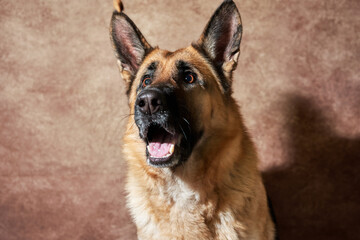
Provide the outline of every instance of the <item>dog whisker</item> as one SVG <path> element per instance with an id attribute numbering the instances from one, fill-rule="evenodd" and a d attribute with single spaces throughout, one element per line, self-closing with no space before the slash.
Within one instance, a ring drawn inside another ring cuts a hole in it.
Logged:
<path id="1" fill-rule="evenodd" d="M 130 116 L 134 116 L 136 114 L 125 114 L 121 116 L 120 121 L 122 121 L 129 118 Z"/>
<path id="2" fill-rule="evenodd" d="M 181 125 L 180 123 L 179 126 L 181 130 L 186 141 L 188 142 L 188 139 L 186 134 L 184 130 Z"/>
<path id="3" fill-rule="evenodd" d="M 128 130 L 132 129 L 135 125 L 135 122 L 133 122 L 128 129 Z"/>
<path id="4" fill-rule="evenodd" d="M 188 120 L 184 117 L 182 118 L 190 127 L 190 124 Z"/>

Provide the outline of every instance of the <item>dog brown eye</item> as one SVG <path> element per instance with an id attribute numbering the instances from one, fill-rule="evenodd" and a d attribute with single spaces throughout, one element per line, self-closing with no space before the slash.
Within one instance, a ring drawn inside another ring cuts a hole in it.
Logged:
<path id="1" fill-rule="evenodd" d="M 193 73 L 187 73 L 185 76 L 184 80 L 185 82 L 190 84 L 194 82 L 196 79 L 196 75 Z"/>
<path id="2" fill-rule="evenodd" d="M 147 77 L 148 78 L 144 78 L 143 81 L 142 86 L 145 87 L 151 84 L 152 80 L 151 82 L 151 78 Z"/>

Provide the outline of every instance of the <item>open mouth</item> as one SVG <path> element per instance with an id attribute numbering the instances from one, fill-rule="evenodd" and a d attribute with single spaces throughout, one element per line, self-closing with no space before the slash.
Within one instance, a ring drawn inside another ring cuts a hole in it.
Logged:
<path id="1" fill-rule="evenodd" d="M 147 139 L 147 150 L 148 160 L 149 164 L 154 166 L 161 167 L 167 167 L 171 166 L 175 164 L 173 157 L 175 153 L 175 149 L 179 136 L 175 133 L 171 133 L 164 128 L 160 126 L 156 125 L 152 125 L 148 128 Z"/>

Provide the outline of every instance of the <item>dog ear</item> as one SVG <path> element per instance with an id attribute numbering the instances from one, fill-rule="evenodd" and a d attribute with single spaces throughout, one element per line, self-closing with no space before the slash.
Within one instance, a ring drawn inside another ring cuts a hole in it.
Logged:
<path id="1" fill-rule="evenodd" d="M 242 27 L 241 18 L 235 3 L 231 0 L 225 0 L 219 7 L 212 16 L 198 42 L 198 43 L 211 59 L 214 62 L 215 66 L 221 68 L 228 79 L 231 79 L 231 73 L 236 68 L 240 50 L 240 45 L 242 33 Z"/>
<path id="2" fill-rule="evenodd" d="M 141 64 L 146 54 L 150 51 L 151 47 L 136 26 L 128 16 L 122 12 L 114 11 L 112 16 L 110 28 L 110 34 L 113 45 L 118 62 L 119 68 L 123 79 L 128 83 L 128 91 L 135 76 L 139 67 Z"/>

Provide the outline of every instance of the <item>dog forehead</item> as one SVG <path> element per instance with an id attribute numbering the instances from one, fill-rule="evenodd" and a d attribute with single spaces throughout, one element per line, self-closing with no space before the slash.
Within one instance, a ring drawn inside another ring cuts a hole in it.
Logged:
<path id="1" fill-rule="evenodd" d="M 179 49 L 173 52 L 157 48 L 152 51 L 145 59 L 140 68 L 140 72 L 145 72 L 148 67 L 155 62 L 157 68 L 161 68 L 161 73 L 162 77 L 169 77 L 177 69 L 177 65 L 180 61 L 185 62 L 197 69 L 201 74 L 205 75 L 210 78 L 218 79 L 217 73 L 214 70 L 214 69 L 207 59 L 201 54 L 194 48 L 194 47 L 190 46 L 185 48 Z"/>

